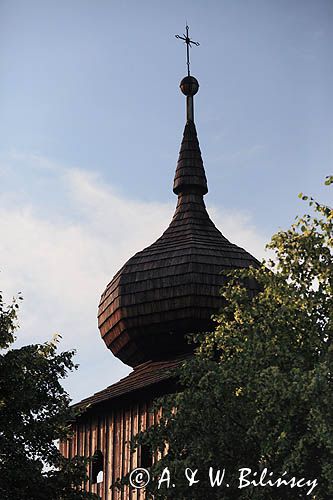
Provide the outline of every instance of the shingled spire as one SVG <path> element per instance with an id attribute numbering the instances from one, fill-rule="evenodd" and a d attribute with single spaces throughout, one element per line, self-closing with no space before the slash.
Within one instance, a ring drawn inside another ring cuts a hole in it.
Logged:
<path id="1" fill-rule="evenodd" d="M 185 41 L 187 50 L 187 59 L 188 75 L 181 80 L 180 87 L 181 91 L 186 97 L 186 113 L 187 121 L 185 127 L 175 175 L 173 189 L 174 193 L 179 195 L 186 194 L 199 194 L 203 195 L 208 192 L 207 181 L 205 173 L 194 120 L 194 97 L 199 89 L 199 84 L 196 78 L 190 75 L 190 71 L 189 50 L 192 44 L 199 46 L 199 43 L 192 40 L 189 36 L 189 27 L 186 25 L 186 32 L 183 36 L 177 35 L 175 36 Z"/>
<path id="2" fill-rule="evenodd" d="M 99 307 L 99 326 L 102 337 L 109 349 L 120 359 L 131 366 L 136 366 L 150 360 L 164 360 L 181 354 L 191 349 L 186 339 L 187 334 L 211 330 L 215 327 L 211 315 L 223 306 L 223 299 L 220 294 L 220 288 L 226 281 L 226 273 L 232 269 L 259 265 L 258 261 L 246 251 L 228 241 L 214 225 L 206 209 L 203 197 L 208 191 L 206 178 L 194 121 L 193 97 L 199 89 L 199 84 L 193 76 L 189 75 L 182 80 L 180 87 L 187 98 L 186 105 L 187 118 L 176 169 L 173 190 L 178 196 L 177 206 L 170 225 L 153 244 L 134 255 L 113 278 L 102 295 Z"/>
<path id="3" fill-rule="evenodd" d="M 208 192 L 207 181 L 205 173 L 195 125 L 193 121 L 190 120 L 186 122 L 178 160 L 174 181 L 173 190 L 175 194 L 196 193 L 204 195 Z"/>

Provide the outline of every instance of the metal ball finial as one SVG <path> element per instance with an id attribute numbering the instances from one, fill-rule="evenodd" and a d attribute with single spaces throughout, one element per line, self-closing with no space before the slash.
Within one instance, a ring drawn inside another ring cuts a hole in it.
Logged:
<path id="1" fill-rule="evenodd" d="M 183 94 L 187 96 L 193 96 L 197 93 L 199 89 L 199 85 L 198 81 L 195 77 L 191 76 L 186 76 L 181 80 L 180 84 L 180 88 Z"/>

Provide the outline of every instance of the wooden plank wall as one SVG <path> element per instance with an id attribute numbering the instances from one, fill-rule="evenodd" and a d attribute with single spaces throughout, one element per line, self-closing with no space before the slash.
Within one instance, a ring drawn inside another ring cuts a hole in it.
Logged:
<path id="1" fill-rule="evenodd" d="M 60 443 L 60 451 L 66 457 L 70 458 L 76 455 L 88 457 L 92 457 L 97 450 L 102 451 L 104 460 L 103 469 L 103 482 L 96 484 L 92 484 L 91 477 L 92 472 L 90 464 L 88 468 L 88 475 L 90 479 L 84 486 L 86 490 L 98 494 L 102 500 L 145 500 L 145 490 L 135 490 L 126 486 L 123 491 L 119 491 L 116 487 L 112 487 L 115 481 L 140 465 L 140 449 L 131 454 L 130 443 L 132 437 L 154 423 L 158 417 L 150 412 L 151 403 L 144 402 L 112 410 L 106 414 L 83 417 L 73 426 L 74 435 L 69 439 Z"/>

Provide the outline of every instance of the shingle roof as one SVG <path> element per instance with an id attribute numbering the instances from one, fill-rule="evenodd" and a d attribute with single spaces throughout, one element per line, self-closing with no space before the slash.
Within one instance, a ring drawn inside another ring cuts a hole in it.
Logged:
<path id="1" fill-rule="evenodd" d="M 203 195 L 208 192 L 207 181 L 205 173 L 200 149 L 195 125 L 193 121 L 190 120 L 186 122 L 178 160 L 174 181 L 173 191 L 176 194 L 188 192 L 193 192 L 200 193 Z"/>
<path id="2" fill-rule="evenodd" d="M 259 265 L 258 261 L 243 249 L 229 242 L 215 226 L 208 215 L 203 198 L 208 189 L 194 122 L 188 122 L 185 127 L 184 134 L 175 175 L 174 190 L 178 195 L 178 201 L 175 213 L 169 227 L 155 243 L 134 255 L 113 278 L 102 295 L 99 307 L 98 319 L 101 335 L 106 344 L 116 356 L 129 365 L 135 366 L 150 359 L 159 359 L 164 356 L 172 356 L 187 350 L 188 344 L 185 339 L 186 334 L 202 331 L 210 331 L 215 327 L 211 317 L 223 304 L 219 289 L 226 282 L 225 273 L 232 269 Z"/>
<path id="3" fill-rule="evenodd" d="M 149 361 L 138 366 L 127 376 L 123 378 L 119 381 L 96 393 L 89 397 L 84 399 L 72 406 L 78 408 L 87 408 L 103 402 L 115 399 L 155 385 L 163 381 L 173 378 L 172 371 L 183 363 L 188 356 L 179 356 L 170 360 L 158 361 Z"/>

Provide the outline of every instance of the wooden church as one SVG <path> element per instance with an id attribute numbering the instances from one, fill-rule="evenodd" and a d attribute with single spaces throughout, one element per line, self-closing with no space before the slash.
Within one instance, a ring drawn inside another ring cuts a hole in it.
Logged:
<path id="1" fill-rule="evenodd" d="M 149 411 L 153 399 L 174 390 L 176 386 L 171 371 L 190 355 L 186 334 L 214 329 L 211 317 L 223 304 L 219 291 L 225 279 L 223 273 L 231 269 L 258 265 L 258 261 L 243 249 L 228 241 L 212 222 L 205 207 L 204 196 L 208 191 L 207 182 L 194 121 L 193 98 L 199 88 L 197 80 L 189 75 L 182 80 L 180 87 L 187 100 L 187 117 L 172 189 L 178 198 L 174 215 L 169 226 L 158 240 L 129 259 L 112 279 L 101 296 L 98 314 L 98 324 L 101 335 L 108 349 L 121 360 L 133 368 L 132 372 L 123 379 L 78 403 L 82 411 L 73 426 L 73 436 L 61 445 L 61 451 L 67 457 L 79 456 L 94 457 L 88 469 L 89 480 L 85 485 L 86 490 L 98 494 L 104 500 L 138 500 L 146 498 L 143 490 L 126 489 L 120 492 L 114 485 L 115 481 L 137 467 L 148 467 L 153 459 L 145 448 L 130 454 L 130 441 L 133 436 L 153 423 L 156 416 Z"/>

